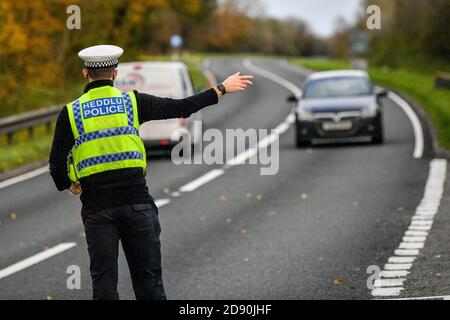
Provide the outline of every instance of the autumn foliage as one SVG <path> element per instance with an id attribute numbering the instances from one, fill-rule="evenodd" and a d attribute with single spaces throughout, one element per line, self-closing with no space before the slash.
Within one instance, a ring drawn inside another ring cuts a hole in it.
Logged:
<path id="1" fill-rule="evenodd" d="M 243 1 L 251 4 L 257 1 L 228 0 L 224 1 L 209 0 L 12 0 L 0 0 L 0 116 L 45 106 L 64 101 L 80 90 L 80 69 L 82 65 L 76 55 L 78 51 L 85 47 L 97 44 L 110 43 L 125 47 L 125 54 L 121 61 L 136 59 L 140 53 L 166 53 L 170 52 L 169 39 L 172 34 L 181 34 L 184 39 L 184 50 L 198 51 L 227 52 L 249 51 L 278 54 L 299 54 L 305 52 L 305 47 L 311 48 L 313 38 L 304 24 L 295 21 L 281 22 L 271 19 L 251 17 L 248 13 L 248 6 L 242 6 Z M 69 30 L 66 26 L 66 21 L 69 16 L 66 12 L 68 5 L 78 5 L 81 10 L 81 30 Z"/>

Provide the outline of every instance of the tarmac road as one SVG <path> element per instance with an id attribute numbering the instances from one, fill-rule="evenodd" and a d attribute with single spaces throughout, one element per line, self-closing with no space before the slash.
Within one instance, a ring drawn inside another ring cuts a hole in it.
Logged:
<path id="1" fill-rule="evenodd" d="M 259 165 L 243 165 L 226 169 L 221 175 L 191 192 L 170 193 L 214 169 L 222 170 L 222 165 L 173 165 L 170 159 L 151 158 L 148 179 L 151 192 L 155 199 L 169 199 L 170 203 L 160 207 L 164 281 L 169 299 L 370 299 L 371 295 L 367 285 L 367 267 L 371 265 L 383 266 L 397 247 L 423 194 L 430 159 L 413 159 L 415 140 L 411 123 L 400 107 L 386 98 L 384 105 L 386 143 L 380 146 L 361 143 L 316 146 L 303 150 L 295 148 L 293 126 L 280 136 L 280 169 L 276 176 L 261 176 Z M 88 253 L 79 214 L 81 206 L 77 198 L 56 191 L 47 173 L 0 190 L 0 270 L 61 243 L 76 243 L 74 247 L 25 269 L 0 279 L 0 299 L 91 299 Z M 219 104 L 204 111 L 204 124 L 206 128 L 228 129 L 241 128 L 273 129 L 282 123 L 293 107 L 286 102 L 289 91 L 268 79 L 255 75 L 254 85 L 247 93 L 227 96 Z M 251 59 L 254 64 L 300 86 L 306 75 L 273 59 Z M 238 58 L 212 59 L 209 68 L 219 80 L 234 72 L 251 73 Z M 121 253 L 119 289 L 122 299 L 134 299 L 125 258 Z M 82 278 L 81 290 L 68 290 L 66 268 L 71 265 L 80 266 Z"/>

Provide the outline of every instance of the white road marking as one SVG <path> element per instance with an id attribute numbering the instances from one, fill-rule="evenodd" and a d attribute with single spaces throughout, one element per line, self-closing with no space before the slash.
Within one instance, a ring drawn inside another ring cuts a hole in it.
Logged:
<path id="1" fill-rule="evenodd" d="M 388 287 L 386 288 L 376 288 L 372 290 L 372 295 L 375 296 L 398 296 L 401 292 L 403 289 L 403 287 Z"/>
<path id="2" fill-rule="evenodd" d="M 415 138 L 415 145 L 413 155 L 413 157 L 417 159 L 423 157 L 424 147 L 424 140 L 423 129 L 419 118 L 411 106 L 402 98 L 398 95 L 393 92 L 389 91 L 388 98 L 397 104 L 402 109 L 409 119 L 412 125 Z"/>
<path id="3" fill-rule="evenodd" d="M 410 300 L 450 300 L 450 295 L 446 295 L 442 296 L 437 296 L 419 297 L 404 298 L 390 299 L 385 299 L 388 300 L 401 300 L 405 301 Z"/>
<path id="4" fill-rule="evenodd" d="M 243 164 L 249 159 L 256 155 L 258 150 L 256 147 L 252 147 L 239 154 L 233 158 L 227 161 L 226 164 L 229 166 L 235 166 Z"/>
<path id="5" fill-rule="evenodd" d="M 431 226 L 411 226 L 410 225 L 409 230 L 414 231 L 429 231 L 431 228 Z"/>
<path id="6" fill-rule="evenodd" d="M 182 192 L 191 192 L 195 190 L 201 186 L 211 181 L 224 174 L 226 170 L 222 169 L 214 169 L 200 177 L 188 183 L 180 188 L 181 193 Z"/>
<path id="7" fill-rule="evenodd" d="M 419 250 L 417 249 L 396 249 L 394 252 L 395 255 L 398 256 L 408 256 L 413 257 L 418 255 L 419 254 Z"/>
<path id="8" fill-rule="evenodd" d="M 374 297 L 383 297 L 399 296 L 403 288 L 403 282 L 399 285 L 393 288 L 393 282 L 383 282 L 383 278 L 405 278 L 412 267 L 415 258 L 423 248 L 433 223 L 434 216 L 438 213 L 441 199 L 443 195 L 447 169 L 447 160 L 440 159 L 436 159 L 430 162 L 430 167 L 427 181 L 424 192 L 424 196 L 416 210 L 415 215 L 412 217 L 410 225 L 404 236 L 402 241 L 399 246 L 395 251 L 395 256 L 389 258 L 387 263 L 384 267 L 380 274 L 380 280 L 377 287 L 371 292 Z"/>
<path id="9" fill-rule="evenodd" d="M 375 288 L 386 287 L 398 287 L 403 286 L 404 281 L 406 281 L 406 279 L 402 278 L 398 279 L 378 279 L 374 281 L 374 286 Z"/>
<path id="10" fill-rule="evenodd" d="M 389 263 L 413 263 L 413 262 L 415 259 L 415 257 L 390 257 L 388 260 Z"/>
<path id="11" fill-rule="evenodd" d="M 0 270 L 0 279 L 7 277 L 13 274 L 23 270 L 34 265 L 72 248 L 76 246 L 76 243 L 71 242 L 69 243 L 62 243 L 56 246 L 34 255 L 28 258 L 14 264 L 4 269 Z"/>
<path id="12" fill-rule="evenodd" d="M 418 242 L 425 242 L 427 237 L 425 236 L 404 236 L 403 238 L 403 242 L 409 242 L 413 243 Z"/>
<path id="13" fill-rule="evenodd" d="M 276 83 L 285 88 L 294 94 L 295 96 L 300 97 L 302 94 L 302 90 L 298 88 L 298 86 L 291 82 L 279 76 L 278 75 L 253 64 L 248 58 L 243 61 L 243 65 L 252 72 L 253 72 L 259 75 Z"/>
<path id="14" fill-rule="evenodd" d="M 406 231 L 405 235 L 408 236 L 427 236 L 428 234 L 427 232 L 423 231 Z"/>
<path id="15" fill-rule="evenodd" d="M 384 270 L 410 270 L 412 266 L 413 265 L 409 263 L 405 264 L 395 264 L 389 263 L 384 266 Z"/>
<path id="16" fill-rule="evenodd" d="M 400 249 L 422 249 L 424 247 L 424 243 L 412 243 L 402 242 L 399 246 Z"/>
<path id="17" fill-rule="evenodd" d="M 4 181 L 0 183 L 0 189 L 2 189 L 26 180 L 30 179 L 48 172 L 49 170 L 48 166 L 46 166 L 34 170 L 29 172 L 12 178 Z"/>
<path id="18" fill-rule="evenodd" d="M 391 271 L 383 270 L 382 272 L 381 270 L 380 277 L 383 278 L 402 278 L 406 277 L 409 273 L 410 272 L 405 270 L 401 270 Z"/>
<path id="19" fill-rule="evenodd" d="M 159 199 L 155 200 L 155 205 L 159 208 L 160 208 L 170 203 L 171 202 L 170 199 Z"/>

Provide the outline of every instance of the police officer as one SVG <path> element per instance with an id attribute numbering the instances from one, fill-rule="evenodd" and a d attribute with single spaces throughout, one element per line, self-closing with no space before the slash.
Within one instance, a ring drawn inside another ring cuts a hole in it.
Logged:
<path id="1" fill-rule="evenodd" d="M 227 93 L 243 91 L 251 84 L 252 76 L 242 76 L 237 72 L 216 87 L 184 99 L 169 99 L 136 92 L 122 92 L 112 86 L 117 74 L 118 59 L 124 53 L 120 47 L 108 45 L 102 45 L 87 48 L 79 52 L 79 57 L 86 63 L 82 73 L 89 82 L 84 90 L 84 94 L 64 107 L 58 117 L 50 157 L 50 171 L 58 190 L 68 190 L 75 195 L 81 194 L 82 208 L 82 219 L 85 229 L 89 255 L 94 299 L 118 299 L 117 285 L 118 279 L 118 245 L 121 240 L 130 271 L 136 299 L 166 299 L 161 275 L 160 228 L 158 217 L 158 209 L 148 191 L 145 178 L 146 160 L 145 148 L 139 136 L 139 126 L 147 121 L 174 118 L 185 118 L 207 106 L 217 104 L 218 98 Z"/>

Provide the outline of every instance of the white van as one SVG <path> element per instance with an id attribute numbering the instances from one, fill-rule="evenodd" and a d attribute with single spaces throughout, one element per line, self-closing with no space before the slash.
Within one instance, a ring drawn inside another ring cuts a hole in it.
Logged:
<path id="1" fill-rule="evenodd" d="M 185 98 L 194 94 L 194 87 L 187 67 L 184 63 L 178 62 L 132 62 L 128 63 L 121 63 L 118 67 L 118 77 L 115 82 L 115 87 L 123 91 L 127 91 L 137 90 L 138 92 L 150 94 L 160 97 L 167 97 L 177 99 Z M 201 112 L 198 112 L 187 119 L 175 119 L 152 121 L 143 124 L 140 128 L 140 135 L 146 146 L 153 146 L 170 147 L 176 144 L 178 141 L 171 141 L 172 134 L 178 129 L 184 129 L 188 130 L 192 138 L 192 145 L 200 142 L 201 126 L 197 125 L 194 128 L 193 121 L 201 121 Z"/>

